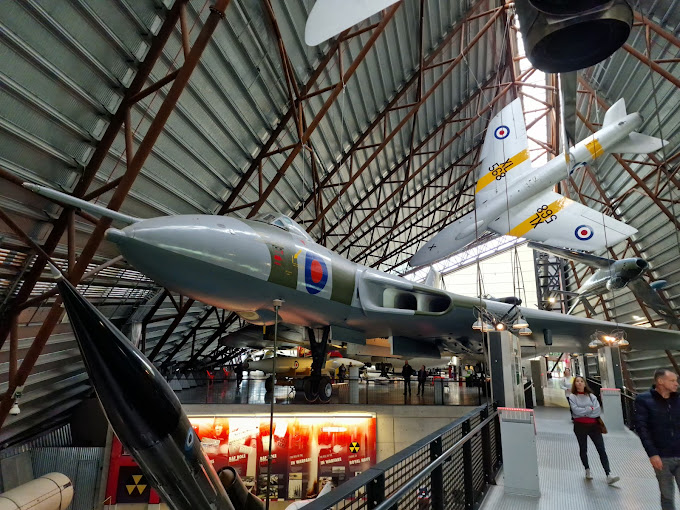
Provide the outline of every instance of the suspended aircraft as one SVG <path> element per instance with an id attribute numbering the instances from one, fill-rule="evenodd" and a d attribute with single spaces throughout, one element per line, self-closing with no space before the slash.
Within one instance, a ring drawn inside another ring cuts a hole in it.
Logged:
<path id="1" fill-rule="evenodd" d="M 289 217 L 279 214 L 264 214 L 248 219 L 211 215 L 182 215 L 144 219 L 134 218 L 38 185 L 26 184 L 27 188 L 62 203 L 96 214 L 105 214 L 128 224 L 122 229 L 112 228 L 107 231 L 106 238 L 115 244 L 130 264 L 164 287 L 207 304 L 233 311 L 248 323 L 271 326 L 277 318 L 273 300 L 284 300 L 278 311 L 281 322 L 304 327 L 313 361 L 306 397 L 311 400 L 318 397 L 319 388 L 326 388 L 331 381 L 321 373 L 325 363 L 329 340 L 363 345 L 371 338 L 388 338 L 392 355 L 440 358 L 442 352 L 481 351 L 482 334 L 472 328 L 474 320 L 492 317 L 496 326 L 505 325 L 509 328 L 525 319 L 533 330 L 522 328 L 524 343 L 541 349 L 549 337 L 557 350 L 584 352 L 590 335 L 600 330 L 610 331 L 615 325 L 608 322 L 535 310 L 501 302 L 463 296 L 417 283 L 352 262 L 315 242 L 308 233 Z M 680 332 L 619 325 L 635 348 L 671 349 L 680 347 Z"/>
<path id="2" fill-rule="evenodd" d="M 395 3 L 400 0 L 344 0 L 340 2 L 336 0 L 317 0 L 311 10 L 305 27 L 305 43 L 310 46 L 315 46 L 339 34 L 354 25 L 364 20 Z"/>
<path id="3" fill-rule="evenodd" d="M 605 114 L 603 128 L 562 155 L 551 160 L 540 168 L 532 168 L 529 154 L 528 141 L 520 99 L 516 99 L 500 111 L 492 120 L 487 128 L 477 179 L 475 194 L 475 210 L 453 222 L 427 242 L 408 262 L 412 266 L 429 265 L 462 250 L 487 230 L 500 234 L 526 238 L 572 249 L 591 251 L 615 245 L 637 232 L 635 228 L 558 194 L 551 188 L 576 170 L 611 152 L 624 153 L 649 153 L 660 149 L 666 141 L 635 132 L 644 121 L 639 113 L 627 114 L 624 100 L 620 99 Z"/>
<path id="4" fill-rule="evenodd" d="M 653 309 L 669 324 L 680 324 L 679 320 L 670 308 L 663 302 L 658 293 L 666 284 L 666 280 L 660 280 L 649 284 L 643 279 L 643 275 L 649 268 L 647 261 L 641 258 L 629 258 L 617 260 L 600 257 L 574 250 L 563 249 L 534 242 L 529 242 L 527 247 L 587 265 L 596 269 L 595 273 L 584 282 L 575 294 L 578 298 L 567 313 L 572 313 L 577 305 L 581 303 L 595 313 L 587 299 L 590 296 L 595 296 L 626 287 L 641 300 Z"/>

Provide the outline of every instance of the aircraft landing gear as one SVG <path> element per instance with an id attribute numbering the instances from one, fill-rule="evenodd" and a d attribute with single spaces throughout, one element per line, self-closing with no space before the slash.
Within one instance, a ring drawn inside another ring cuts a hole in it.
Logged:
<path id="1" fill-rule="evenodd" d="M 318 398 L 321 403 L 329 403 L 332 393 L 332 386 L 331 379 L 327 376 L 322 376 L 319 381 L 318 386 Z"/>
<path id="2" fill-rule="evenodd" d="M 273 376 L 269 375 L 265 381 L 265 389 L 267 393 L 269 393 L 273 392 L 274 388 L 274 380 Z"/>
<path id="3" fill-rule="evenodd" d="M 311 375 L 303 379 L 303 388 L 305 399 L 309 402 L 319 401 L 323 403 L 329 402 L 332 392 L 332 385 L 329 377 L 321 375 L 322 370 L 325 365 L 330 327 L 327 326 L 322 329 L 321 337 L 318 341 L 313 329 L 307 328 L 312 356 L 313 359 L 312 364 Z"/>

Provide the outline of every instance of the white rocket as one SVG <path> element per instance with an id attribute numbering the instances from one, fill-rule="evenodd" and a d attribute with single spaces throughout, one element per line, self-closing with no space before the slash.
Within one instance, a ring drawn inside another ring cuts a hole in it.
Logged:
<path id="1" fill-rule="evenodd" d="M 621 99 L 606 112 L 602 129 L 570 149 L 568 158 L 563 154 L 537 169 L 532 168 L 529 153 L 527 136 L 520 100 L 516 99 L 497 114 L 488 126 L 477 175 L 475 195 L 475 210 L 455 221 L 433 237 L 410 259 L 409 266 L 421 266 L 431 264 L 460 251 L 487 230 L 503 235 L 521 237 L 555 246 L 585 251 L 591 251 L 615 245 L 638 231 L 634 228 L 554 192 L 552 188 L 575 170 L 610 152 L 623 153 L 650 153 L 658 150 L 667 142 L 636 132 L 643 120 L 639 113 L 626 114 L 625 100 Z"/>

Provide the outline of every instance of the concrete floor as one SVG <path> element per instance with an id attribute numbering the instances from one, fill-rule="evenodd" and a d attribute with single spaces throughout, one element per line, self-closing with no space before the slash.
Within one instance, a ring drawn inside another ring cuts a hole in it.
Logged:
<path id="1" fill-rule="evenodd" d="M 590 481 L 584 479 L 584 471 L 579 458 L 578 448 L 564 394 L 557 386 L 560 380 L 553 380 L 546 390 L 546 402 L 554 407 L 536 407 L 535 412 L 537 435 L 537 448 L 541 497 L 533 498 L 505 494 L 502 472 L 497 481 L 498 485 L 491 488 L 481 508 L 487 510 L 635 510 L 660 508 L 658 487 L 654 473 L 638 437 L 631 430 L 604 435 L 606 448 L 613 474 L 622 478 L 615 486 L 608 486 L 594 446 L 589 442 L 589 460 L 594 479 Z M 507 464 L 503 469 L 511 469 Z"/>
<path id="2" fill-rule="evenodd" d="M 245 378 L 237 390 L 236 381 L 225 381 L 184 389 L 175 393 L 183 404 L 266 404 L 271 402 L 264 386 L 264 379 L 249 379 Z M 359 383 L 359 404 L 388 405 L 410 404 L 425 405 L 434 405 L 434 388 L 428 380 L 423 397 L 416 395 L 418 382 L 412 382 L 412 396 L 403 397 L 404 383 L 400 379 L 384 384 L 378 384 L 371 381 L 368 385 L 364 382 Z M 476 406 L 487 401 L 480 388 L 470 388 L 451 381 L 444 392 L 444 405 L 463 405 Z M 276 404 L 306 403 L 302 395 L 296 396 L 295 390 L 290 386 L 276 386 L 274 393 Z M 330 404 L 349 404 L 349 382 L 334 384 Z"/>

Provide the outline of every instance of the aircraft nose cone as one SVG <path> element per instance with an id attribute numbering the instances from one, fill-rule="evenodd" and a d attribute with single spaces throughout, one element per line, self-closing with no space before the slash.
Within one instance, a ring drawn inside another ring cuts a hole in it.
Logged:
<path id="1" fill-rule="evenodd" d="M 105 233 L 105 237 L 109 240 L 117 244 L 124 239 L 127 238 L 127 234 L 122 230 L 117 229 L 113 228 L 108 228 Z"/>

